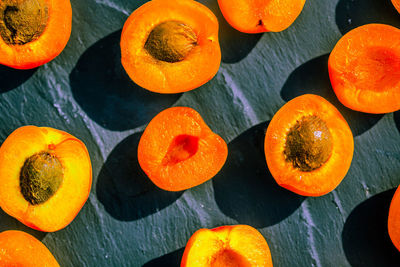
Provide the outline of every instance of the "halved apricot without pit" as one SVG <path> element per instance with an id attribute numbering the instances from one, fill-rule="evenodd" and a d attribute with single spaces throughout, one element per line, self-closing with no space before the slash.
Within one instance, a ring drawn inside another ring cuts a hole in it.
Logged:
<path id="1" fill-rule="evenodd" d="M 331 83 L 336 94 L 341 103 L 347 107 L 354 110 L 369 113 L 387 113 L 396 111 L 400 109 L 400 29 L 388 25 L 380 24 L 368 24 L 357 28 L 349 32 L 340 39 L 333 50 L 329 58 L 328 65 Z"/>
<path id="2" fill-rule="evenodd" d="M 70 37 L 72 20 L 72 12 L 71 5 L 69 0 L 2 0 L 0 3 L 0 63 L 7 66 L 18 69 L 30 69 L 44 64 L 50 61 L 60 54 L 66 45 Z"/>
<path id="3" fill-rule="evenodd" d="M 252 227 L 247 225 L 235 225 L 231 226 L 222 226 L 211 230 L 207 229 L 201 229 L 195 232 L 189 240 L 186 246 L 181 263 L 181 267 L 269 267 L 273 266 L 270 250 L 266 241 L 259 231 Z"/>
<path id="4" fill-rule="evenodd" d="M 388 222 L 388 232 L 391 239 L 396 248 L 400 251 L 400 187 L 398 187 L 391 202 L 389 211 Z"/>
<path id="5" fill-rule="evenodd" d="M 298 194 L 306 196 L 320 196 L 328 193 L 336 188 L 345 176 L 351 164 L 354 148 L 353 136 L 348 124 L 336 108 L 322 97 L 308 94 L 298 97 L 288 102 L 275 114 L 268 127 L 265 138 L 265 153 L 267 164 L 271 173 L 279 185 Z"/>
<path id="6" fill-rule="evenodd" d="M 141 167 L 154 184 L 163 189 L 169 191 L 178 191 L 187 189 L 198 185 L 210 179 L 216 175 L 225 163 L 228 151 L 227 145 L 223 139 L 212 131 L 204 122 L 199 113 L 192 109 L 187 107 L 173 107 L 163 111 L 151 120 L 144 132 L 139 142 L 138 151 L 138 160 Z"/>
<path id="7" fill-rule="evenodd" d="M 223 15 L 230 25 L 241 32 L 250 33 L 273 32 L 279 32 L 284 30 L 292 24 L 300 14 L 305 4 L 305 0 L 218 0 L 221 11 Z"/>
<path id="8" fill-rule="evenodd" d="M 59 265 L 54 257 L 44 244 L 42 243 L 34 237 L 28 234 L 21 231 L 10 230 L 0 233 L 0 266 L 11 267 L 35 267 L 39 266 L 54 267 L 59 267 Z"/>
<path id="9" fill-rule="evenodd" d="M 160 93 L 178 93 L 187 91 L 197 88 L 212 79 L 219 69 L 221 58 L 221 54 L 218 39 L 218 22 L 216 17 L 207 7 L 193 0 L 154 0 L 145 4 L 133 12 L 124 25 L 121 38 L 121 61 L 127 73 L 136 84 L 148 90 Z"/>
<path id="10" fill-rule="evenodd" d="M 24 224 L 35 229 L 47 232 L 57 231 L 65 227 L 75 218 L 87 199 L 91 190 L 92 172 L 90 158 L 84 143 L 75 137 L 65 132 L 47 127 L 24 126 L 19 128 L 9 135 L 0 148 L 0 207 L 8 214 L 14 217 Z"/>

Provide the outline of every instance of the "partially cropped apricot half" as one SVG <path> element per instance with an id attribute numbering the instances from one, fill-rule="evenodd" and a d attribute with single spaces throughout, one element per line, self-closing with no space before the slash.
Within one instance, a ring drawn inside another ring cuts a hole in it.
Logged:
<path id="1" fill-rule="evenodd" d="M 388 222 L 388 232 L 391 239 L 396 248 L 400 251 L 400 187 L 398 187 L 391 202 L 389 211 Z"/>
<path id="2" fill-rule="evenodd" d="M 130 78 L 138 85 L 148 90 L 160 93 L 178 93 L 187 91 L 197 88 L 212 79 L 219 69 L 221 58 L 221 54 L 218 39 L 218 21 L 214 14 L 205 6 L 193 0 L 153 0 L 143 5 L 133 12 L 124 25 L 121 38 L 121 58 L 122 64 Z"/>
<path id="3" fill-rule="evenodd" d="M 369 113 L 387 113 L 396 111 L 400 109 L 400 29 L 388 25 L 380 24 L 368 24 L 357 28 L 349 32 L 341 38 L 334 48 L 329 58 L 328 65 L 330 78 L 332 86 L 340 102 L 347 107 L 354 110 Z"/>
<path id="4" fill-rule="evenodd" d="M 178 191 L 187 189 L 198 185 L 210 179 L 217 174 L 224 164 L 226 160 L 228 151 L 226 142 L 219 136 L 211 131 L 199 114 L 194 109 L 186 107 L 173 107 L 163 111 L 153 118 L 146 128 L 139 142 L 138 151 L 138 160 L 141 167 L 154 184 L 162 189 L 169 191 Z"/>
<path id="5" fill-rule="evenodd" d="M 400 14 L 400 0 L 392 0 L 392 2 L 394 6 Z"/>
<path id="6" fill-rule="evenodd" d="M 271 121 L 266 132 L 264 148 L 267 164 L 271 173 L 279 185 L 298 194 L 306 196 L 320 196 L 328 193 L 336 188 L 345 176 L 351 164 L 354 148 L 353 135 L 346 121 L 334 106 L 320 96 L 308 94 L 293 99 L 284 105 L 275 115 Z"/>
<path id="7" fill-rule="evenodd" d="M 223 226 L 213 229 L 201 229 L 195 232 L 189 240 L 186 246 L 181 263 L 181 267 L 269 267 L 273 266 L 270 250 L 265 239 L 259 231 L 252 227 L 247 225 L 233 225 L 231 226 Z"/>
<path id="8" fill-rule="evenodd" d="M 7 66 L 18 69 L 30 69 L 44 64 L 50 61 L 60 54 L 66 45 L 70 37 L 72 20 L 72 12 L 71 5 L 69 0 L 0 0 L 0 63 Z"/>
<path id="9" fill-rule="evenodd" d="M 250 33 L 273 32 L 279 32 L 284 30 L 292 24 L 300 14 L 305 4 L 305 0 L 218 0 L 221 11 L 223 15 L 230 25 L 241 32 Z"/>
<path id="10" fill-rule="evenodd" d="M 9 267 L 36 267 L 40 266 L 53 267 L 59 267 L 59 265 L 54 257 L 44 244 L 42 243 L 34 237 L 26 233 L 21 231 L 10 230 L 0 233 L 0 266 Z"/>
<path id="11" fill-rule="evenodd" d="M 66 132 L 47 127 L 24 126 L 19 128 L 9 135 L 0 148 L 0 207 L 8 214 L 14 217 L 24 224 L 35 229 L 47 232 L 53 232 L 61 229 L 68 225 L 76 216 L 88 198 L 91 189 L 92 173 L 91 164 L 88 152 L 83 142 Z"/>

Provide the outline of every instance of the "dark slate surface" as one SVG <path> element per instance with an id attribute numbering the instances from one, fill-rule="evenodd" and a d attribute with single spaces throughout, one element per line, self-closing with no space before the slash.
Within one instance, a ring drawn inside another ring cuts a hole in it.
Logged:
<path id="1" fill-rule="evenodd" d="M 89 199 L 75 220 L 66 228 L 55 233 L 42 233 L 29 229 L 0 211 L 0 230 L 20 229 L 35 235 L 47 245 L 62 266 L 178 266 L 187 240 L 200 227 L 210 228 L 227 224 L 248 224 L 258 228 L 268 241 L 275 266 L 400 266 L 400 255 L 390 243 L 386 229 L 388 208 L 395 188 L 400 182 L 400 113 L 381 115 L 370 115 L 352 111 L 342 106 L 332 92 L 326 67 L 329 53 L 342 35 L 357 26 L 373 22 L 385 23 L 400 27 L 400 18 L 388 0 L 308 0 L 300 18 L 285 32 L 251 35 L 240 33 L 231 28 L 221 16 L 216 0 L 200 0 L 214 11 L 220 22 L 220 38 L 223 62 L 216 78 L 197 90 L 177 95 L 158 95 L 144 90 L 130 81 L 120 64 L 119 39 L 123 24 L 131 12 L 146 1 L 142 0 L 72 0 L 73 12 L 73 31 L 67 47 L 57 59 L 46 65 L 33 70 L 19 71 L 0 66 L 0 141 L 4 140 L 15 128 L 29 124 L 53 127 L 67 131 L 83 140 L 88 147 L 93 165 L 93 188 Z M 325 97 L 339 109 L 348 121 L 355 137 L 355 154 L 349 173 L 337 189 L 324 197 L 310 198 L 298 196 L 277 186 L 267 169 L 263 152 L 264 133 L 274 113 L 287 101 L 303 93 L 314 93 Z M 229 152 L 227 163 L 214 179 L 192 189 L 176 193 L 163 192 L 150 183 L 137 164 L 136 151 L 139 138 L 149 120 L 156 114 L 167 107 L 179 105 L 193 107 L 201 114 L 210 127 L 228 142 Z"/>

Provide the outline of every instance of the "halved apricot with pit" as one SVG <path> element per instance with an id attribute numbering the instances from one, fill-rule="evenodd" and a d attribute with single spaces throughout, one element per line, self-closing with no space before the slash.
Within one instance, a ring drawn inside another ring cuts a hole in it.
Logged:
<path id="1" fill-rule="evenodd" d="M 357 28 L 349 32 L 340 39 L 330 55 L 328 64 L 330 79 L 334 90 L 338 98 L 342 104 L 351 109 L 368 113 L 386 113 L 400 110 L 400 29 L 388 25 L 378 24 L 369 24 Z"/>
<path id="2" fill-rule="evenodd" d="M 391 202 L 389 211 L 388 222 L 388 232 L 391 239 L 396 248 L 400 251 L 400 187 L 398 187 Z"/>
<path id="3" fill-rule="evenodd" d="M 91 189 L 92 173 L 91 164 L 88 152 L 84 144 L 77 138 L 65 132 L 47 127 L 24 126 L 14 131 L 4 142 L 0 148 L 0 207 L 8 214 L 14 217 L 24 224 L 35 229 L 48 232 L 60 230 L 69 224 L 76 216 L 88 198 Z"/>
<path id="4" fill-rule="evenodd" d="M 400 0 L 392 0 L 392 2 L 394 6 L 400 14 Z"/>
<path id="5" fill-rule="evenodd" d="M 66 45 L 70 37 L 72 20 L 72 12 L 70 0 L 3 0 L 0 3 L 0 63 L 7 66 L 18 69 L 30 69 L 45 64 L 60 54 Z"/>
<path id="6" fill-rule="evenodd" d="M 252 227 L 247 225 L 234 225 L 232 226 L 222 226 L 211 230 L 207 229 L 201 229 L 195 232 L 189 240 L 186 246 L 181 263 L 181 267 L 269 267 L 273 266 L 270 250 L 266 241 L 259 231 Z"/>
<path id="7" fill-rule="evenodd" d="M 26 233 L 19 231 L 10 230 L 0 233 L 0 266 L 11 267 L 35 267 L 39 266 L 54 267 L 59 267 L 59 265 L 54 257 L 44 244 L 42 243 L 34 237 Z"/>
<path id="8" fill-rule="evenodd" d="M 336 188 L 345 176 L 351 164 L 354 147 L 353 135 L 346 121 L 335 107 L 323 98 L 316 95 L 302 95 L 288 102 L 275 114 L 268 127 L 265 138 L 265 155 L 269 170 L 279 185 L 298 194 L 306 196 L 320 196 L 328 193 Z"/>
<path id="9" fill-rule="evenodd" d="M 221 58 L 221 54 L 218 39 L 218 22 L 215 16 L 207 7 L 193 0 L 152 0 L 134 11 L 124 25 L 121 38 L 121 61 L 127 73 L 134 82 L 148 90 L 160 93 L 177 93 L 192 90 L 212 79 L 219 69 Z"/>
<path id="10" fill-rule="evenodd" d="M 163 111 L 153 118 L 146 128 L 140 140 L 138 148 L 138 160 L 141 167 L 154 184 L 165 190 L 172 191 L 178 191 L 187 189 L 198 185 L 210 179 L 217 174 L 224 164 L 226 160 L 228 151 L 227 145 L 223 139 L 212 131 L 204 122 L 199 113 L 192 109 L 187 107 L 174 107 Z"/>
<path id="11" fill-rule="evenodd" d="M 241 32 L 250 33 L 273 32 L 277 32 L 282 31 L 289 27 L 296 19 L 300 14 L 305 4 L 305 0 L 218 0 L 219 5 L 222 13 L 230 25 Z"/>

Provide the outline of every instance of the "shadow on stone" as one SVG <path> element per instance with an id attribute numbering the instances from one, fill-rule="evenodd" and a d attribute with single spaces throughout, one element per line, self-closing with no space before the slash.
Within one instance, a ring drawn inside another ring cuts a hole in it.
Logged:
<path id="1" fill-rule="evenodd" d="M 342 234 L 343 248 L 348 261 L 354 267 L 368 267 L 383 266 L 387 267 L 394 266 L 399 266 L 400 260 L 400 254 L 392 243 L 388 234 L 387 223 L 390 203 L 396 189 L 392 189 L 376 195 L 359 204 L 350 214 L 345 223 Z"/>
<path id="2" fill-rule="evenodd" d="M 180 249 L 152 260 L 144 264 L 142 267 L 173 267 L 180 266 L 180 265 L 184 250 L 184 248 Z"/>
<path id="3" fill-rule="evenodd" d="M 315 94 L 323 97 L 336 107 L 346 120 L 352 131 L 354 136 L 357 136 L 363 133 L 375 125 L 383 116 L 382 114 L 370 114 L 358 112 L 347 108 L 340 103 L 333 90 L 330 82 L 328 68 L 328 61 L 329 55 L 324 55 L 313 59 L 305 63 L 292 72 L 286 81 L 281 91 L 281 96 L 286 102 L 298 96 L 305 94 Z"/>
<path id="4" fill-rule="evenodd" d="M 219 23 L 219 40 L 221 48 L 222 56 L 222 62 L 227 63 L 235 63 L 240 61 L 246 57 L 252 50 L 256 45 L 262 36 L 262 33 L 258 34 L 249 34 L 243 33 L 238 31 L 228 24 L 221 12 L 218 4 L 217 0 L 207 0 L 203 3 L 214 12 L 217 18 Z"/>
<path id="5" fill-rule="evenodd" d="M 139 219 L 155 213 L 171 204 L 182 195 L 183 192 L 170 192 L 162 190 L 154 185 L 142 170 L 138 162 L 137 155 L 137 148 L 142 133 L 137 133 L 126 138 L 116 146 L 110 154 L 102 168 L 98 177 L 96 188 L 97 197 L 104 206 L 106 211 L 115 218 L 122 221 L 131 221 Z"/>
<path id="6" fill-rule="evenodd" d="M 239 136 L 228 145 L 229 155 L 226 163 L 218 175 L 212 179 L 213 182 L 216 202 L 221 211 L 226 215 L 242 224 L 248 224 L 254 227 L 259 228 L 270 226 L 280 222 L 293 213 L 301 204 L 305 198 L 289 191 L 279 186 L 275 181 L 268 169 L 265 158 L 264 147 L 264 143 L 265 133 L 269 123 L 263 123 L 251 128 Z"/>
<path id="7" fill-rule="evenodd" d="M 390 0 L 340 0 L 336 8 L 336 23 L 341 33 L 344 34 L 353 29 L 362 25 L 372 23 L 379 23 L 388 24 L 393 26 L 400 27 L 400 17 L 392 4 Z"/>
<path id="8" fill-rule="evenodd" d="M 0 208 L 0 232 L 6 231 L 9 230 L 17 230 L 22 231 L 34 236 L 35 237 L 40 240 L 41 240 L 45 237 L 47 233 L 45 232 L 37 231 L 31 228 L 26 226 L 14 218 L 8 215 L 2 210 Z"/>
<path id="9" fill-rule="evenodd" d="M 26 70 L 19 70 L 7 67 L 7 66 L 0 65 L 0 93 L 4 93 L 13 89 L 19 86 L 25 82 L 36 72 L 37 68 Z"/>
<path id="10" fill-rule="evenodd" d="M 79 60 L 77 64 L 70 74 L 70 81 L 72 93 L 76 100 L 90 118 L 105 128 L 112 130 L 119 131 L 135 128 L 147 123 L 157 114 L 161 111 L 173 105 L 179 98 L 182 94 L 169 94 L 167 95 L 154 93 L 140 87 L 133 82 L 126 73 L 121 63 L 120 40 L 121 31 L 116 31 L 96 43 L 86 50 Z"/>
<path id="11" fill-rule="evenodd" d="M 396 111 L 398 112 L 394 112 L 394 118 L 395 124 L 399 132 L 400 132 L 400 111 Z"/>

